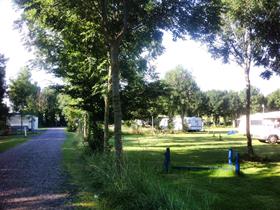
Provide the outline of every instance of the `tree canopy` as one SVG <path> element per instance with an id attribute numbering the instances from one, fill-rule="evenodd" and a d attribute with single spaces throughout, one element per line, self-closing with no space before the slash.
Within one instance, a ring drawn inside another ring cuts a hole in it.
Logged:
<path id="1" fill-rule="evenodd" d="M 7 60 L 4 55 L 0 53 L 0 121 L 5 121 L 5 119 L 8 113 L 8 108 L 3 102 L 4 96 L 5 98 L 6 88 L 5 76 L 6 70 L 5 72 L 6 66 L 6 62 Z M 0 128 L 1 127 L 5 125 L 0 124 Z"/>
<path id="2" fill-rule="evenodd" d="M 279 42 L 276 37 L 278 37 L 280 31 L 279 29 L 280 21 L 279 10 L 279 1 L 268 1 L 264 0 L 260 1 L 250 0 L 239 0 L 235 1 L 227 0 L 223 0 L 224 8 L 222 15 L 222 24 L 219 32 L 212 35 L 206 36 L 204 38 L 213 56 L 222 58 L 224 62 L 234 61 L 243 69 L 245 77 L 246 85 L 246 129 L 248 153 L 251 157 L 254 153 L 252 145 L 252 140 L 250 132 L 250 128 L 251 92 L 250 73 L 252 65 L 260 65 L 271 70 L 264 71 L 263 75 L 270 77 L 272 69 L 277 72 L 280 66 L 279 58 L 280 48 Z M 264 28 L 269 29 L 266 27 L 272 27 L 268 30 L 269 32 L 265 31 Z M 267 23 L 267 26 L 263 27 L 262 23 Z"/>
<path id="3" fill-rule="evenodd" d="M 30 0 L 16 0 L 25 9 L 24 19 L 27 23 L 31 31 L 31 39 L 32 43 L 40 47 L 43 55 L 48 57 L 48 60 L 52 61 L 53 55 L 58 55 L 64 58 L 66 53 L 67 60 L 61 59 L 65 61 L 56 66 L 52 63 L 52 67 L 58 67 L 57 72 L 62 71 L 63 75 L 69 75 L 74 74 L 67 68 L 59 68 L 63 64 L 71 63 L 74 70 L 81 69 L 79 63 L 85 61 L 94 61 L 99 67 L 105 60 L 109 60 L 112 82 L 112 97 L 114 118 L 115 148 L 118 161 L 122 159 L 121 124 L 122 115 L 120 97 L 120 76 L 124 71 L 121 62 L 121 56 L 128 56 L 132 55 L 137 59 L 144 51 L 152 49 L 160 43 L 163 35 L 162 30 L 167 30 L 171 31 L 175 39 L 180 38 L 187 34 L 196 37 L 206 33 L 212 33 L 213 30 L 217 30 L 219 22 L 220 0 L 212 1 L 206 0 L 194 1 L 184 0 L 150 1 L 146 0 L 136 1 L 94 1 L 82 0 L 74 1 L 58 0 L 54 1 Z M 44 37 L 52 37 L 53 41 L 50 44 L 56 47 L 50 47 L 44 44 L 49 42 L 36 42 L 42 38 L 47 39 Z M 78 57 L 85 57 L 85 59 L 75 59 Z"/>
<path id="4" fill-rule="evenodd" d="M 36 83 L 32 83 L 31 78 L 31 74 L 30 70 L 26 67 L 23 67 L 25 68 L 22 68 L 17 77 L 17 78 L 10 80 L 10 83 L 8 92 L 9 98 L 12 103 L 12 105 L 13 111 L 20 112 L 25 112 L 31 114 L 35 112 L 36 108 L 36 100 L 38 96 L 40 90 Z"/>

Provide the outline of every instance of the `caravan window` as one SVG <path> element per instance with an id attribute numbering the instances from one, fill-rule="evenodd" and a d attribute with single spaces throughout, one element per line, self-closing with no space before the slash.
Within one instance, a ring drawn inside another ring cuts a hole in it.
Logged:
<path id="1" fill-rule="evenodd" d="M 262 120 L 251 120 L 251 125 L 262 125 Z"/>

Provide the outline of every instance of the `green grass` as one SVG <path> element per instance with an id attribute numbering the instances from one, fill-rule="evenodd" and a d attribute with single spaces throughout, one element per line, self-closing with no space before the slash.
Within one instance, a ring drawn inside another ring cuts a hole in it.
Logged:
<path id="1" fill-rule="evenodd" d="M 158 134 L 154 135 L 148 134 L 126 134 L 123 138 L 126 164 L 135 171 L 142 170 L 141 176 L 148 177 L 144 174 L 149 174 L 147 181 L 156 183 L 156 189 L 146 193 L 149 197 L 156 193 L 158 189 L 163 189 L 164 195 L 168 194 L 176 200 L 184 203 L 182 209 L 246 209 L 252 209 L 256 210 L 261 209 L 279 209 L 280 195 L 280 145 L 275 145 L 263 144 L 254 139 L 253 143 L 256 154 L 272 161 L 268 162 L 258 162 L 242 161 L 241 166 L 242 176 L 236 176 L 231 170 L 183 171 L 172 170 L 169 174 L 162 173 L 163 159 L 163 155 L 166 147 L 170 147 L 171 151 L 171 159 L 172 165 L 181 166 L 220 166 L 228 169 L 227 160 L 227 152 L 230 147 L 244 155 L 246 151 L 246 141 L 244 137 L 239 135 L 227 135 L 225 130 L 215 130 L 215 137 L 212 132 L 180 134 Z M 75 166 L 68 160 L 68 170 L 72 171 L 73 180 L 77 180 L 76 177 L 82 176 L 76 183 L 80 188 L 81 195 L 86 195 L 84 200 L 83 196 L 78 196 L 78 201 L 80 206 L 85 205 L 88 201 L 92 202 L 94 208 L 98 208 L 98 199 L 92 199 L 98 195 L 104 190 L 104 186 L 96 186 L 96 182 L 91 180 L 95 177 L 97 173 L 94 169 L 94 166 L 100 166 L 95 160 L 99 158 L 89 158 L 84 153 L 77 150 L 77 142 L 72 135 L 72 140 L 66 142 L 73 145 L 67 150 L 77 155 L 68 155 L 75 159 Z M 135 186 L 135 180 L 127 176 L 127 180 Z M 162 196 L 152 198 L 156 200 L 161 200 Z M 142 198 L 134 197 L 142 202 Z M 142 192 L 140 187 L 135 189 Z M 144 185 L 150 185 L 145 182 Z"/>
<path id="2" fill-rule="evenodd" d="M 96 209 L 97 201 L 94 188 L 91 184 L 91 178 L 89 168 L 87 167 L 88 161 L 85 160 L 90 157 L 86 147 L 83 145 L 82 141 L 78 135 L 74 133 L 67 133 L 67 139 L 63 146 L 63 162 L 65 170 L 70 174 L 71 178 L 71 182 L 78 188 L 77 191 L 78 191 L 72 204 L 76 209 Z"/>
<path id="3" fill-rule="evenodd" d="M 0 152 L 3 152 L 13 147 L 14 147 L 19 144 L 26 142 L 29 139 L 25 137 L 20 137 L 10 136 L 8 137 L 0 137 Z"/>
<path id="4" fill-rule="evenodd" d="M 16 135 L 0 136 L 0 153 L 5 151 L 18 145 L 19 144 L 23 143 L 27 141 L 33 136 L 35 136 L 40 134 L 43 132 L 38 132 L 34 133 L 28 133 L 28 135 L 29 136 L 25 137 L 22 135 Z"/>

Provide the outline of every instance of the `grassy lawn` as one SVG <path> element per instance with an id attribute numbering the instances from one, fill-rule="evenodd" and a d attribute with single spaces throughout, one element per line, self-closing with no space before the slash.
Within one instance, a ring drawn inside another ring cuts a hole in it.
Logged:
<path id="1" fill-rule="evenodd" d="M 226 130 L 215 130 L 215 136 L 213 132 L 178 134 L 158 134 L 154 135 L 130 134 L 126 134 L 123 139 L 124 143 L 125 158 L 131 167 L 137 167 L 140 165 L 142 169 L 148 172 L 155 182 L 161 183 L 167 193 L 176 195 L 176 199 L 184 200 L 188 209 L 241 209 L 248 210 L 279 209 L 280 195 L 280 145 L 270 145 L 261 143 L 255 140 L 253 142 L 255 153 L 269 161 L 265 162 L 255 162 L 243 161 L 241 165 L 242 176 L 237 177 L 231 170 L 188 171 L 183 171 L 171 170 L 169 174 L 162 173 L 162 170 L 165 148 L 170 146 L 171 152 L 171 161 L 173 166 L 220 166 L 228 169 L 227 160 L 227 152 L 230 147 L 242 154 L 246 152 L 246 141 L 244 137 L 239 135 L 227 135 Z M 80 167 L 73 176 L 80 176 L 83 167 L 83 178 L 75 184 L 82 186 L 81 195 L 90 195 L 85 197 L 90 200 L 91 205 L 96 207 L 96 200 L 92 199 L 99 188 L 94 187 L 95 182 L 90 180 L 94 173 L 90 167 L 90 161 L 94 161 L 93 159 L 82 162 L 80 158 L 85 156 L 83 155 L 72 157 Z M 72 146 L 67 148 L 74 153 L 78 154 L 74 144 L 79 145 L 72 136 Z M 79 197 L 80 206 L 89 202 Z M 84 185 L 82 179 L 89 180 Z M 89 170 L 87 175 L 85 169 Z"/>
<path id="2" fill-rule="evenodd" d="M 25 137 L 22 135 L 14 135 L 4 136 L 0 136 L 0 153 L 5 151 L 13 147 L 17 146 L 17 145 L 25 142 L 31 138 L 33 136 L 38 135 L 43 131 L 38 131 L 40 132 L 33 133 L 29 133 L 27 137 Z"/>

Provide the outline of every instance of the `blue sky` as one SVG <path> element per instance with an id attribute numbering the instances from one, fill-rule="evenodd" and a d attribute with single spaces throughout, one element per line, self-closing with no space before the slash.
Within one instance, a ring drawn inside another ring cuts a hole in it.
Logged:
<path id="1" fill-rule="evenodd" d="M 188 40 L 173 42 L 171 36 L 167 33 L 165 33 L 163 43 L 166 49 L 163 55 L 159 56 L 153 63 L 160 75 L 160 77 L 164 77 L 165 72 L 179 65 L 191 71 L 200 88 L 204 91 L 212 89 L 227 90 L 233 90 L 238 91 L 245 88 L 244 76 L 243 71 L 239 66 L 233 63 L 224 65 L 221 61 L 212 59 L 205 46 L 191 40 Z M 23 45 L 19 31 L 13 29 L 13 21 L 19 17 L 21 11 L 16 11 L 12 6 L 11 0 L 0 0 L 0 23 L 1 27 L 0 40 L 0 52 L 6 54 L 4 55 L 10 59 L 7 64 L 6 75 L 7 81 L 11 78 L 15 77 L 20 68 L 27 64 L 28 60 L 32 59 L 32 53 L 27 51 Z M 258 77 L 262 69 L 257 68 L 253 68 L 251 72 L 251 81 L 252 85 L 260 89 L 263 94 L 268 94 L 279 88 L 280 77 L 274 77 L 268 81 Z M 34 80 L 43 87 L 53 83 L 59 82 L 60 81 L 43 71 L 33 70 L 32 74 Z"/>

